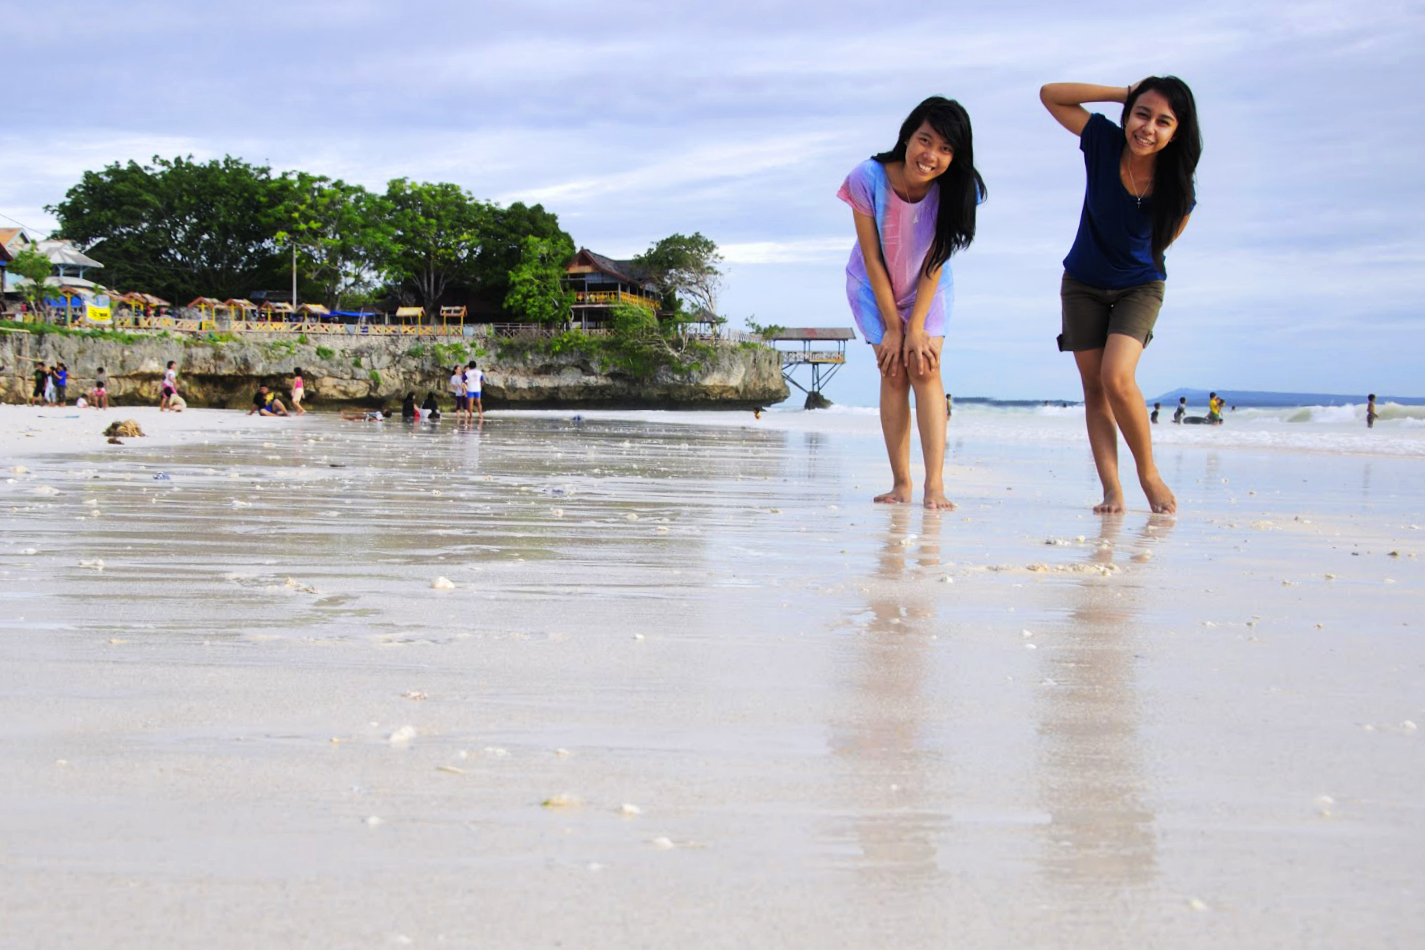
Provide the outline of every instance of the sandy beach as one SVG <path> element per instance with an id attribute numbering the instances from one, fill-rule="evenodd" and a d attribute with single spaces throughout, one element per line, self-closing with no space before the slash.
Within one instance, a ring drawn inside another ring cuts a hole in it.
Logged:
<path id="1" fill-rule="evenodd" d="M 954 512 L 871 505 L 888 478 L 874 411 L 738 413 L 490 413 L 483 428 L 346 423 L 328 414 L 268 420 L 215 410 L 0 408 L 0 946 L 58 948 L 245 947 L 1412 948 L 1425 938 L 1425 808 L 1422 482 L 1425 430 L 1410 419 L 1366 433 L 1352 418 L 1302 424 L 1245 414 L 1225 427 L 1158 427 L 1158 459 L 1181 510 L 1093 516 L 1096 484 L 1079 414 L 955 410 L 948 477 Z M 96 434 L 110 421 L 133 417 L 149 435 L 115 447 Z"/>

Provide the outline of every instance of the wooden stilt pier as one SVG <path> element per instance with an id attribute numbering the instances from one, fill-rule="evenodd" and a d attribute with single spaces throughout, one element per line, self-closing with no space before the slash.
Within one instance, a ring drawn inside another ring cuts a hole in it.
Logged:
<path id="1" fill-rule="evenodd" d="M 764 338 L 778 349 L 781 355 L 782 375 L 787 382 L 807 394 L 805 409 L 824 408 L 831 404 L 822 391 L 846 360 L 846 341 L 857 339 L 853 328 L 785 328 Z M 811 378 L 810 387 L 804 386 L 795 378 L 795 373 L 802 367 L 810 367 Z M 799 348 L 785 347 L 777 344 L 800 344 Z"/>

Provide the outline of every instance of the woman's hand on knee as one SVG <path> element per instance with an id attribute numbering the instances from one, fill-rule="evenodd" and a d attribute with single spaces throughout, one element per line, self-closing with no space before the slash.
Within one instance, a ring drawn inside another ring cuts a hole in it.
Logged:
<path id="1" fill-rule="evenodd" d="M 903 346 L 905 363 L 908 370 L 913 376 L 922 376 L 938 369 L 940 356 L 939 338 L 933 338 L 927 335 L 923 329 L 910 328 L 906 333 Z"/>
<path id="2" fill-rule="evenodd" d="M 887 332 L 880 343 L 874 345 L 878 367 L 883 376 L 894 377 L 899 373 L 903 358 L 903 339 L 899 333 L 894 334 Z"/>

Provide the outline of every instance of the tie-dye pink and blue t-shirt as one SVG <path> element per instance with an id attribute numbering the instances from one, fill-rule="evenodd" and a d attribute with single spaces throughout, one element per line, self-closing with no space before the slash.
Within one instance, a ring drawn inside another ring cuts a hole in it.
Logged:
<path id="1" fill-rule="evenodd" d="M 902 322 L 908 322 L 925 258 L 933 244 L 938 212 L 939 182 L 932 182 L 929 192 L 919 202 L 911 203 L 900 198 L 891 187 L 882 164 L 870 158 L 853 169 L 837 193 L 839 198 L 875 221 L 883 257 Z M 884 334 L 884 326 L 867 273 L 863 254 L 858 241 L 853 248 L 846 270 L 848 299 L 857 323 L 867 342 L 879 344 Z M 925 331 L 930 337 L 945 336 L 948 312 L 953 299 L 953 277 L 947 260 L 941 269 L 939 282 L 925 319 Z"/>

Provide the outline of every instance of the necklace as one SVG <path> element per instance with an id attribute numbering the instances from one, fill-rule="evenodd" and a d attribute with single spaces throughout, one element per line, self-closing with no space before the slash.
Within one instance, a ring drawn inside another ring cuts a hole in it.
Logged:
<path id="1" fill-rule="evenodd" d="M 890 182 L 892 189 L 902 201 L 912 207 L 912 223 L 917 223 L 920 219 L 921 209 L 925 195 L 922 195 L 920 200 L 913 200 L 909 197 L 911 193 L 905 178 L 903 168 L 898 173 L 899 183 L 890 179 L 889 172 L 887 177 Z"/>
<path id="2" fill-rule="evenodd" d="M 1131 169 L 1131 161 L 1125 161 L 1124 166 L 1130 179 L 1131 189 L 1130 193 L 1135 197 L 1136 206 L 1141 209 L 1141 203 L 1144 195 L 1140 193 L 1136 185 L 1136 180 Z"/>

